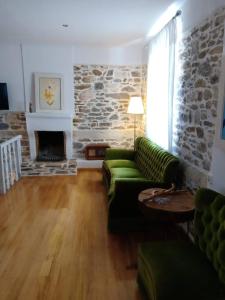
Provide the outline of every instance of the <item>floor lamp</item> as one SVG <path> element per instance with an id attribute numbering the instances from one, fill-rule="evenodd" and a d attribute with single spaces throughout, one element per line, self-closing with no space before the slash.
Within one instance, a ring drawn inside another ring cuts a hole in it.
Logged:
<path id="1" fill-rule="evenodd" d="M 135 144 L 136 134 L 136 116 L 138 115 L 142 115 L 144 114 L 144 110 L 143 106 L 142 99 L 141 97 L 131 97 L 129 103 L 127 113 L 135 115 L 134 116 L 134 142 Z"/>

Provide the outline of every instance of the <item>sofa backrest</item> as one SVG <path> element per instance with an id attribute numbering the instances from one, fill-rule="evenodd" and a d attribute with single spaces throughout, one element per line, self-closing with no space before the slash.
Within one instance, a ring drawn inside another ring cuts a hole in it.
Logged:
<path id="1" fill-rule="evenodd" d="M 138 137 L 135 142 L 135 161 L 141 171 L 148 179 L 159 182 L 163 182 L 167 184 L 176 183 L 178 174 L 179 164 L 179 160 L 174 156 L 157 145 L 150 140 L 144 137 Z"/>
<path id="2" fill-rule="evenodd" d="M 209 189 L 202 188 L 197 191 L 195 199 L 195 204 L 196 206 L 194 222 L 195 240 L 196 243 L 202 252 L 204 252 L 208 258 L 212 263 L 217 272 L 222 283 L 225 284 L 225 196 L 218 193 Z"/>

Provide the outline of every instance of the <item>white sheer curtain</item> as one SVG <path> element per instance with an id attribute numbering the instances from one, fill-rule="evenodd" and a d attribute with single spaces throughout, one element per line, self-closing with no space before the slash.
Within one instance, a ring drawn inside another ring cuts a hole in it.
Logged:
<path id="1" fill-rule="evenodd" d="M 172 19 L 149 43 L 148 67 L 147 82 L 147 103 L 146 126 L 146 134 L 150 139 L 165 149 L 172 150 L 172 131 L 173 123 L 172 125 L 174 88 L 175 66 L 177 31 L 176 19 Z"/>

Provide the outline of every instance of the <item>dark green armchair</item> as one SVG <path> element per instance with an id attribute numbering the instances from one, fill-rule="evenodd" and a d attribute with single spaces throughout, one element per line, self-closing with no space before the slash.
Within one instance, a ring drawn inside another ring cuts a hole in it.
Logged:
<path id="1" fill-rule="evenodd" d="M 108 204 L 108 227 L 110 231 L 117 231 L 135 229 L 143 229 L 149 221 L 144 218 L 141 214 L 138 207 L 138 196 L 141 191 L 148 188 L 158 187 L 167 188 L 178 181 L 179 173 L 179 160 L 174 156 L 161 148 L 145 137 L 138 137 L 135 142 L 135 150 L 119 149 L 106 149 L 106 157 L 103 163 L 103 178 L 107 188 Z"/>
<path id="2" fill-rule="evenodd" d="M 225 197 L 209 189 L 200 189 L 196 195 L 196 207 L 194 223 L 195 237 L 195 243 L 178 241 L 171 241 L 144 243 L 140 245 L 138 256 L 138 282 L 141 288 L 149 300 L 220 300 L 225 299 L 224 287 L 225 285 Z"/>

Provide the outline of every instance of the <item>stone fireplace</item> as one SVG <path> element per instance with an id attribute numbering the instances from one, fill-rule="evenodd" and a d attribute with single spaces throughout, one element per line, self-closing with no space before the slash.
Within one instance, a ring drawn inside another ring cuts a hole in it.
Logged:
<path id="1" fill-rule="evenodd" d="M 53 151 L 52 155 L 53 159 L 49 159 L 49 162 L 53 160 L 57 161 L 65 159 L 72 159 L 72 114 L 65 112 L 57 112 L 52 113 L 46 112 L 37 112 L 33 113 L 26 113 L 27 128 L 30 148 L 30 156 L 31 160 L 40 160 L 40 154 L 42 153 L 42 160 L 48 161 L 45 156 Z M 51 142 L 48 146 L 47 142 Z M 58 157 L 61 155 L 63 159 Z"/>

